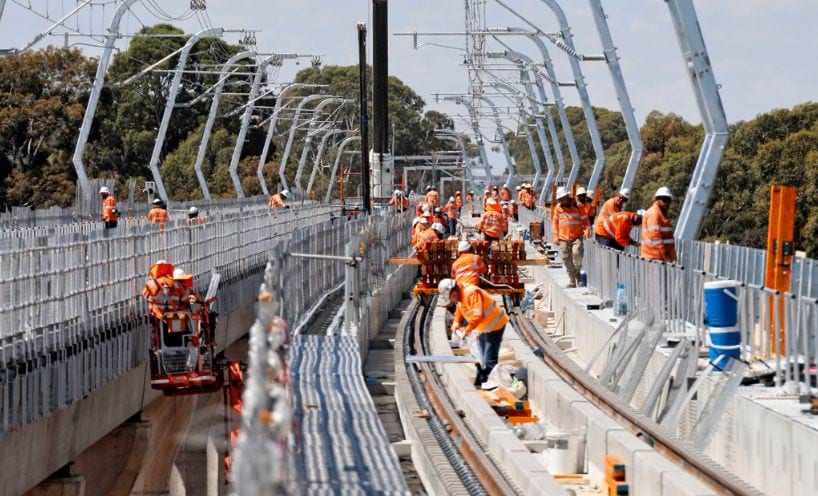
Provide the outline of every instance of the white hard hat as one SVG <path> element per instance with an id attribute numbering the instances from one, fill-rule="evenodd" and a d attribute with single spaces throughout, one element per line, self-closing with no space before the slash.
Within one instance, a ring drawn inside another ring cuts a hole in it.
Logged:
<path id="1" fill-rule="evenodd" d="M 515 189 L 516 191 L 520 191 L 522 188 L 522 186 L 518 186 Z"/>
<path id="2" fill-rule="evenodd" d="M 618 195 L 626 199 L 629 199 L 630 195 L 631 192 L 629 188 L 623 188 L 619 191 Z"/>
<path id="3" fill-rule="evenodd" d="M 454 202 L 455 200 L 456 199 L 452 196 L 453 197 L 450 197 L 448 201 L 450 202 Z"/>
<path id="4" fill-rule="evenodd" d="M 110 194 L 110 192 L 108 188 L 106 186 L 102 186 L 99 191 L 99 194 Z"/>
<path id="5" fill-rule="evenodd" d="M 576 191 L 576 195 L 578 196 L 582 195 L 586 195 L 587 193 L 586 189 L 582 187 L 578 187 Z"/>
<path id="6" fill-rule="evenodd" d="M 431 228 L 436 231 L 440 233 L 444 233 L 446 231 L 445 230 L 444 226 L 440 223 L 435 222 L 435 223 L 432 224 Z"/>
<path id="7" fill-rule="evenodd" d="M 496 205 L 498 204 L 497 200 L 493 198 L 489 198 L 486 203 L 488 204 L 486 205 Z"/>
<path id="8" fill-rule="evenodd" d="M 509 203 L 513 204 L 517 204 L 517 201 L 515 200 L 511 200 L 511 202 Z"/>
<path id="9" fill-rule="evenodd" d="M 666 197 L 671 199 L 672 200 L 673 199 L 673 195 L 672 193 L 668 187 L 662 186 L 656 192 L 654 196 L 655 198 L 658 197 Z"/>
<path id="10" fill-rule="evenodd" d="M 185 275 L 185 271 L 179 268 L 175 268 L 173 272 L 173 277 L 174 279 L 178 279 L 184 277 Z"/>
<path id="11" fill-rule="evenodd" d="M 556 196 L 556 200 L 560 200 L 569 196 L 570 196 L 570 194 L 568 190 L 564 187 L 560 187 L 557 189 Z"/>
<path id="12" fill-rule="evenodd" d="M 198 210 L 197 207 L 193 206 L 188 210 L 188 214 L 193 215 L 194 215 L 198 214 Z"/>
<path id="13" fill-rule="evenodd" d="M 429 224 L 429 220 L 427 218 L 423 217 L 418 222 L 423 225 Z"/>
<path id="14" fill-rule="evenodd" d="M 458 252 L 464 252 L 471 251 L 472 248 L 470 243 L 467 241 L 463 240 L 458 243 Z"/>
<path id="15" fill-rule="evenodd" d="M 441 280 L 438 285 L 438 293 L 439 291 L 438 304 L 440 306 L 447 306 L 450 302 L 450 294 L 452 290 L 456 287 L 456 282 L 452 279 L 447 278 Z"/>
<path id="16" fill-rule="evenodd" d="M 281 191 L 281 196 L 286 197 L 290 196 L 289 195 L 289 191 L 285 189 L 286 190 Z"/>
<path id="17" fill-rule="evenodd" d="M 398 189 L 396 189 L 395 191 L 394 189 L 393 195 L 398 196 L 400 196 L 402 193 L 402 191 Z"/>
<path id="18" fill-rule="evenodd" d="M 588 197 L 593 199 L 594 197 L 594 191 L 592 190 L 590 191 L 588 191 L 587 194 Z"/>
<path id="19" fill-rule="evenodd" d="M 152 203 L 154 205 L 160 205 L 162 204 L 162 200 L 158 198 L 156 199 L 154 199 Z"/>
<path id="20" fill-rule="evenodd" d="M 429 213 L 431 208 L 431 206 L 427 204 L 422 206 L 422 212 L 427 213 Z"/>
<path id="21" fill-rule="evenodd" d="M 640 209 L 635 212 L 637 216 L 641 217 L 645 217 L 644 216 L 646 212 L 644 209 Z"/>

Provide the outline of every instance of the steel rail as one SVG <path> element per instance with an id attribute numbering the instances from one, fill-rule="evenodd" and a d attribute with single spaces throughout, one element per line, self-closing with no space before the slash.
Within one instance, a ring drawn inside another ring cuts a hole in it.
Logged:
<path id="1" fill-rule="evenodd" d="M 705 454 L 687 442 L 676 439 L 667 429 L 657 424 L 606 389 L 574 362 L 563 353 L 556 343 L 538 329 L 535 323 L 523 316 L 519 306 L 510 311 L 511 324 L 532 347 L 541 349 L 543 362 L 592 403 L 631 432 L 642 438 L 658 452 L 674 463 L 701 480 L 717 492 L 724 495 L 761 495 L 762 493 L 737 477 L 723 470 Z"/>
<path id="2" fill-rule="evenodd" d="M 462 418 L 462 412 L 456 408 L 431 363 L 417 363 L 418 367 L 422 373 L 419 377 L 423 387 L 413 389 L 420 405 L 425 403 L 431 406 L 434 411 L 429 413 L 436 416 L 446 429 L 449 442 L 453 443 L 458 453 L 469 469 L 471 477 L 464 477 L 458 472 L 465 486 L 471 494 L 514 495 L 518 493 L 486 453 L 474 434 Z M 427 340 L 435 299 L 431 299 L 424 304 L 418 300 L 414 300 L 409 310 L 411 316 L 407 325 L 405 341 L 413 344 L 415 353 L 428 353 Z M 447 449 L 441 442 L 441 447 L 457 473 L 456 463 L 449 454 Z M 473 483 L 469 485 L 468 480 L 478 479 L 483 491 L 476 490 Z M 418 374 L 411 364 L 405 364 L 408 372 Z M 409 346 L 405 347 L 405 354 L 409 353 Z"/>

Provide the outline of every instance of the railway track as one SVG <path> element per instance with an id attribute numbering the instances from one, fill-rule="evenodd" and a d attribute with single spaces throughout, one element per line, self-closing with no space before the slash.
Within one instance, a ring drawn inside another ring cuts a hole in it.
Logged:
<path id="1" fill-rule="evenodd" d="M 562 352 L 558 346 L 539 326 L 523 315 L 519 307 L 512 307 L 509 298 L 503 298 L 509 314 L 511 324 L 532 350 L 541 350 L 541 359 L 563 379 L 592 403 L 627 429 L 644 440 L 658 452 L 704 482 L 720 494 L 729 495 L 759 495 L 764 494 L 719 466 L 703 453 L 689 443 L 678 439 L 668 430 L 634 409 L 605 388 Z"/>
<path id="2" fill-rule="evenodd" d="M 435 298 L 414 299 L 408 310 L 409 314 L 403 336 L 404 363 L 412 390 L 434 436 L 452 469 L 460 479 L 467 492 L 472 495 L 515 495 L 520 493 L 512 483 L 489 456 L 462 417 L 462 413 L 454 405 L 432 365 L 428 363 L 411 364 L 404 361 L 409 354 L 429 354 L 427 340 Z"/>

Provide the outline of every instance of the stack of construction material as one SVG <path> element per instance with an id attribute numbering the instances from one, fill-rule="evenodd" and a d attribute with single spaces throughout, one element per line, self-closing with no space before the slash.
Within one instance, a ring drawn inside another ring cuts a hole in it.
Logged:
<path id="1" fill-rule="evenodd" d="M 525 286 L 519 281 L 518 262 L 526 259 L 525 241 L 519 240 L 503 240 L 497 241 L 469 240 L 473 253 L 481 256 L 488 269 L 484 277 L 495 285 L 508 286 L 512 289 L 522 290 Z M 435 289 L 441 279 L 451 277 L 451 266 L 458 256 L 458 240 L 441 240 L 428 243 L 417 255 L 421 268 L 421 276 L 416 288 L 423 289 Z"/>

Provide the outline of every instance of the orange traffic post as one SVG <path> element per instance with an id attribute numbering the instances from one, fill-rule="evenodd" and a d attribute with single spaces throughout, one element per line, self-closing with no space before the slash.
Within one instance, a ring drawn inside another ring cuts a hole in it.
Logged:
<path id="1" fill-rule="evenodd" d="M 794 228 L 796 197 L 797 189 L 793 187 L 773 185 L 771 189 L 765 274 L 765 287 L 778 291 L 776 311 L 780 332 L 775 332 L 775 317 L 771 315 L 769 324 L 770 330 L 770 349 L 772 353 L 783 356 L 785 352 L 785 334 L 784 297 L 783 293 L 789 291 L 790 287 L 792 258 L 795 252 L 794 243 Z M 775 303 L 776 296 L 770 296 L 771 309 Z"/>

